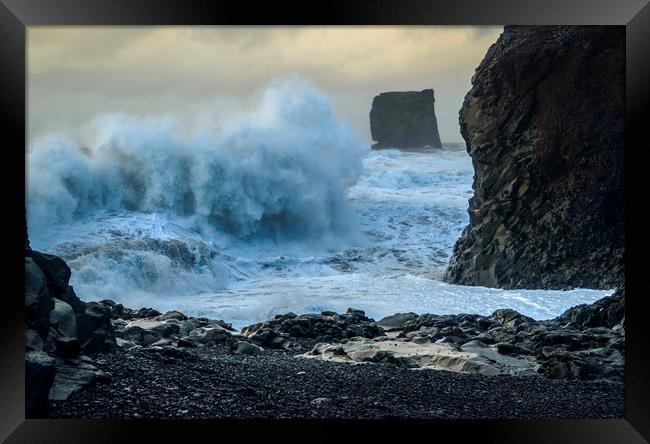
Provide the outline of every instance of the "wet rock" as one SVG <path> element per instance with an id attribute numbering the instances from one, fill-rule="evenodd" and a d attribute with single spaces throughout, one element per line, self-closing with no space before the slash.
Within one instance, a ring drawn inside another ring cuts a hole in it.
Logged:
<path id="1" fill-rule="evenodd" d="M 227 340 L 230 335 L 228 331 L 220 327 L 213 327 L 213 328 L 201 330 L 198 329 L 191 332 L 191 334 L 185 338 L 197 344 L 201 344 L 206 345 L 223 343 Z"/>
<path id="2" fill-rule="evenodd" d="M 592 327 L 603 327 L 612 328 L 623 321 L 625 313 L 624 308 L 624 289 L 619 289 L 611 296 L 601 299 L 593 304 L 583 304 L 571 308 L 558 317 L 558 322 L 563 323 L 571 323 L 579 328 Z"/>
<path id="3" fill-rule="evenodd" d="M 510 309 L 499 309 L 494 312 L 490 317 L 490 319 L 501 324 L 505 326 L 511 327 L 515 327 L 523 323 L 532 324 L 536 323 L 532 318 L 522 315 L 514 310 Z"/>
<path id="4" fill-rule="evenodd" d="M 188 319 L 183 313 L 173 310 L 175 311 L 170 311 L 157 317 L 158 320 L 167 320 L 171 319 L 180 321 L 184 321 Z"/>
<path id="5" fill-rule="evenodd" d="M 417 318 L 419 316 L 416 314 L 411 312 L 409 313 L 397 313 L 393 315 L 384 318 L 377 322 L 377 325 L 381 327 L 386 331 L 401 330 L 407 322 Z"/>
<path id="6" fill-rule="evenodd" d="M 264 347 L 273 348 L 283 347 L 287 338 L 303 338 L 321 341 L 347 338 L 356 336 L 370 338 L 383 335 L 383 329 L 377 325 L 373 320 L 365 316 L 365 312 L 350 308 L 343 314 L 306 314 L 298 316 L 292 313 L 277 316 L 271 320 L 246 327 L 242 330 L 242 334 L 253 342 Z"/>
<path id="7" fill-rule="evenodd" d="M 152 308 L 141 308 L 133 313 L 134 318 L 154 318 L 161 315 L 162 314 L 158 311 Z"/>
<path id="8" fill-rule="evenodd" d="M 472 88 L 466 95 L 459 117 L 461 131 L 475 170 L 474 194 L 469 203 L 470 221 L 455 246 L 445 278 L 450 283 L 505 288 L 612 288 L 624 284 L 624 213 L 625 55 L 625 30 L 602 26 L 506 26 L 498 41 L 491 46 L 472 79 Z"/>
<path id="9" fill-rule="evenodd" d="M 537 366 L 532 357 L 513 357 L 500 355 L 494 347 L 489 347 L 477 341 L 466 342 L 460 349 L 455 345 L 439 343 L 429 343 L 419 344 L 412 341 L 396 339 L 379 340 L 382 338 L 367 339 L 363 338 L 358 338 L 342 344 L 318 344 L 308 353 L 302 356 L 337 362 L 393 364 L 410 368 L 426 368 L 466 373 L 495 375 L 504 374 L 533 375 L 537 373 Z"/>
<path id="10" fill-rule="evenodd" d="M 623 371 L 625 342 L 623 323 L 624 286 L 612 296 L 606 297 L 592 304 L 573 307 L 557 318 L 543 321 L 536 321 L 510 309 L 498 309 L 489 317 L 468 314 L 450 315 L 423 314 L 405 321 L 395 340 L 409 342 L 426 347 L 433 342 L 456 349 L 465 350 L 472 348 L 484 355 L 488 349 L 492 355 L 527 360 L 534 359 L 539 368 L 539 373 L 549 378 L 562 379 L 609 379 L 622 382 L 624 375 Z M 336 350 L 335 345 L 325 344 L 313 353 L 321 354 L 330 359 L 335 355 L 327 350 Z"/>
<path id="11" fill-rule="evenodd" d="M 623 381 L 624 375 L 624 356 L 620 351 L 610 348 L 602 348 L 600 349 L 591 349 L 574 352 L 570 352 L 559 350 L 552 351 L 548 359 L 542 362 L 540 370 L 547 377 L 554 379 L 568 379 L 591 380 L 604 378 Z"/>

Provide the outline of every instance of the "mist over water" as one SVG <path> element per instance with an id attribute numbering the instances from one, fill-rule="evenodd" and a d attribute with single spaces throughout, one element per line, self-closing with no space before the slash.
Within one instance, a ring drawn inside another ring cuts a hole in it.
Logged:
<path id="1" fill-rule="evenodd" d="M 64 256 L 73 271 L 71 283 L 83 300 L 112 299 L 131 307 L 152 306 L 160 310 L 179 309 L 187 313 L 225 319 L 239 327 L 291 310 L 297 313 L 357 307 L 378 318 L 401 311 L 444 313 L 472 312 L 486 314 L 507 306 L 535 318 L 550 318 L 579 303 L 591 302 L 609 293 L 591 290 L 553 291 L 510 291 L 450 285 L 440 281 L 456 240 L 468 222 L 467 201 L 472 195 L 472 162 L 462 146 L 412 153 L 393 150 L 373 151 L 347 124 L 335 120 L 326 96 L 305 82 L 285 78 L 271 85 L 254 111 L 232 117 L 218 126 L 200 127 L 189 133 L 171 118 L 111 114 L 96 119 L 74 136 L 51 134 L 32 143 L 28 156 L 28 220 L 32 247 Z"/>

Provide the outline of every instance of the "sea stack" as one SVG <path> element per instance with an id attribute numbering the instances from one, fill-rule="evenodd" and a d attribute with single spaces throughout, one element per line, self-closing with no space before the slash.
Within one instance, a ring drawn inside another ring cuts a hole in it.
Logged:
<path id="1" fill-rule="evenodd" d="M 624 174 L 625 86 L 625 30 L 619 27 L 597 26 L 506 26 L 498 41 L 492 45 L 477 69 L 459 115 L 461 131 L 474 167 L 474 195 L 469 202 L 470 221 L 457 242 L 445 278 L 450 283 L 493 287 L 563 289 L 579 287 L 609 289 L 624 285 Z"/>
<path id="2" fill-rule="evenodd" d="M 427 146 L 437 148 L 442 147 L 440 140 L 434 108 L 434 89 L 427 89 L 422 91 L 386 92 L 374 97 L 370 114 L 370 123 L 372 139 L 378 143 L 373 145 L 373 149 L 384 148 L 419 148 Z"/>

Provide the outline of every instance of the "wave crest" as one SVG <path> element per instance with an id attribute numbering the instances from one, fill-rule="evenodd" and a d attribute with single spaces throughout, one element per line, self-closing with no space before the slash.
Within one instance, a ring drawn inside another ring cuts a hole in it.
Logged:
<path id="1" fill-rule="evenodd" d="M 140 118 L 123 114 L 107 115 L 96 119 L 83 130 L 81 138 L 77 140 L 57 134 L 48 135 L 31 146 L 28 156 L 28 208 L 30 229 L 82 219 L 99 210 L 162 212 L 193 218 L 199 227 L 210 227 L 242 238 L 265 237 L 279 240 L 346 232 L 351 228 L 353 217 L 345 197 L 345 190 L 356 182 L 362 171 L 362 157 L 369 147 L 347 124 L 336 121 L 326 97 L 307 83 L 287 79 L 274 82 L 266 91 L 256 111 L 230 119 L 216 135 L 212 128 L 201 128 L 190 138 L 181 138 L 179 125 L 172 118 Z"/>

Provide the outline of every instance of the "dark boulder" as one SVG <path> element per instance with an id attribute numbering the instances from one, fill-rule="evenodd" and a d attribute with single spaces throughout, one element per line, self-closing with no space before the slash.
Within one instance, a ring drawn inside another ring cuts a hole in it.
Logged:
<path id="1" fill-rule="evenodd" d="M 31 250 L 30 256 L 42 271 L 45 276 L 49 288 L 53 295 L 57 296 L 67 290 L 68 285 L 71 274 L 71 271 L 63 259 L 57 256 Z"/>
<path id="2" fill-rule="evenodd" d="M 65 336 L 60 336 L 55 339 L 56 344 L 56 348 L 58 355 L 65 359 L 66 358 L 72 358 L 78 356 L 81 352 L 80 344 L 78 338 Z"/>
<path id="3" fill-rule="evenodd" d="M 111 321 L 111 312 L 110 307 L 99 302 L 90 302 L 85 303 L 84 312 L 77 316 L 78 335 L 83 352 L 89 354 L 93 354 L 112 350 L 116 346 L 115 333 Z"/>
<path id="4" fill-rule="evenodd" d="M 523 315 L 514 310 L 510 309 L 497 309 L 490 317 L 490 319 L 499 323 L 503 325 L 511 327 L 515 327 L 523 323 L 535 323 L 535 321 L 531 318 Z"/>
<path id="5" fill-rule="evenodd" d="M 188 319 L 184 314 L 178 311 L 173 310 L 161 315 L 157 317 L 157 319 L 162 320 L 167 320 L 172 319 L 182 321 L 184 321 Z"/>
<path id="6" fill-rule="evenodd" d="M 49 314 L 54 307 L 54 299 L 50 294 L 47 287 L 47 282 L 44 274 L 35 262 L 31 258 L 25 257 L 25 322 L 29 328 L 33 329 L 38 332 L 41 337 L 45 338 L 48 333 L 49 327 Z"/>
<path id="7" fill-rule="evenodd" d="M 603 327 L 612 328 L 623 321 L 625 313 L 624 304 L 624 289 L 619 289 L 611 296 L 603 298 L 592 304 L 583 304 L 570 308 L 557 318 L 558 322 L 567 324 L 570 323 L 580 328 L 589 327 Z"/>
<path id="8" fill-rule="evenodd" d="M 429 146 L 438 148 L 442 146 L 440 141 L 434 107 L 434 92 L 431 88 L 422 91 L 392 92 L 386 92 L 374 97 L 370 114 L 370 123 L 372 139 L 377 142 L 372 148 L 415 148 Z"/>
<path id="9" fill-rule="evenodd" d="M 48 395 L 54 379 L 55 373 L 55 359 L 50 356 L 46 353 L 39 351 L 28 351 L 25 355 L 25 413 L 27 418 L 41 418 L 46 417 L 48 400 Z"/>
<path id="10" fill-rule="evenodd" d="M 111 377 L 94 366 L 91 358 L 82 354 L 111 350 L 117 344 L 111 322 L 109 305 L 95 302 L 84 303 L 78 298 L 69 284 L 70 269 L 62 258 L 29 249 L 26 237 L 25 264 L 25 372 L 26 413 L 28 417 L 42 417 L 46 415 L 48 400 L 64 400 L 72 393 L 96 382 L 109 382 Z"/>
<path id="11" fill-rule="evenodd" d="M 474 195 L 469 202 L 470 221 L 455 246 L 444 280 L 452 283 L 507 288 L 614 288 L 624 283 L 624 179 L 625 81 L 625 30 L 619 27 L 603 26 L 506 26 L 498 41 L 492 45 L 477 69 L 459 115 L 461 131 L 474 167 Z"/>
<path id="12" fill-rule="evenodd" d="M 257 355 L 262 353 L 263 349 L 257 345 L 244 341 L 238 341 L 233 343 L 231 347 L 232 353 L 236 354 Z"/>
<path id="13" fill-rule="evenodd" d="M 418 317 L 418 315 L 414 313 L 410 312 L 411 313 L 397 313 L 393 315 L 382 318 L 381 320 L 377 322 L 377 325 L 381 327 L 387 331 L 393 330 L 402 329 L 407 322 L 412 320 Z"/>
<path id="14" fill-rule="evenodd" d="M 54 298 L 54 307 L 50 313 L 49 318 L 51 328 L 55 330 L 57 337 L 77 337 L 77 319 L 73 310 L 70 305 L 58 299 Z"/>
<path id="15" fill-rule="evenodd" d="M 350 308 L 343 314 L 338 314 L 326 311 L 327 315 L 319 314 L 305 314 L 298 316 L 292 313 L 276 316 L 271 320 L 246 327 L 241 331 L 245 337 L 249 338 L 251 342 L 264 347 L 277 348 L 285 346 L 287 338 L 297 338 L 313 340 L 320 342 L 328 342 L 350 338 L 356 336 L 370 338 L 384 335 L 383 329 L 375 323 L 373 319 L 366 317 L 363 311 Z"/>
<path id="16" fill-rule="evenodd" d="M 57 366 L 55 377 L 49 392 L 49 399 L 56 401 L 66 400 L 72 394 L 97 383 L 106 383 L 110 382 L 111 376 L 96 367 L 91 359 L 86 356 L 82 356 L 78 359 L 65 361 L 60 365 Z"/>
<path id="17" fill-rule="evenodd" d="M 25 332 L 25 347 L 26 351 L 43 351 L 44 346 L 43 339 L 35 330 L 26 327 Z"/>
<path id="18" fill-rule="evenodd" d="M 162 314 L 158 311 L 152 308 L 142 308 L 133 313 L 133 317 L 138 318 L 151 318 L 156 317 L 161 315 Z"/>
<path id="19" fill-rule="evenodd" d="M 73 310 L 77 315 L 84 312 L 85 308 L 85 303 L 80 300 L 75 293 L 72 286 L 68 285 L 64 292 L 56 296 L 61 300 L 65 302 L 72 307 Z"/>

